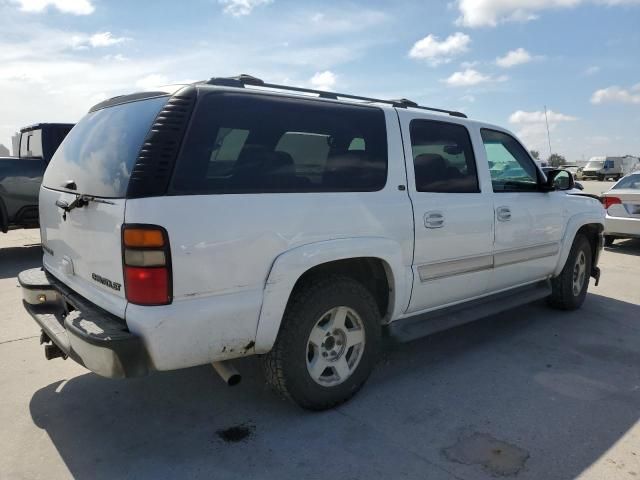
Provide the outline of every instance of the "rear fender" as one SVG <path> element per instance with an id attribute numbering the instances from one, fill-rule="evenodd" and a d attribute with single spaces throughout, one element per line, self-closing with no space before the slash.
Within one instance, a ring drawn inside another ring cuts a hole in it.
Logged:
<path id="1" fill-rule="evenodd" d="M 362 237 L 325 241 L 304 245 L 282 253 L 275 259 L 267 279 L 256 334 L 255 353 L 265 353 L 271 350 L 277 336 L 285 309 L 292 291 L 298 279 L 308 270 L 321 264 L 344 259 L 365 257 L 378 258 L 385 262 L 390 285 L 390 304 L 392 311 L 390 317 L 392 319 L 400 315 L 408 306 L 412 282 L 411 267 L 403 262 L 401 245 L 395 241 L 376 237 Z"/>

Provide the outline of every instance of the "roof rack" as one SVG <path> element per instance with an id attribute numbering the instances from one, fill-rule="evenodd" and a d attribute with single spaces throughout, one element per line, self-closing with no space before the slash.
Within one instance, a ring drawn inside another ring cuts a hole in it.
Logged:
<path id="1" fill-rule="evenodd" d="M 465 114 L 461 112 L 422 106 L 408 99 L 397 99 L 387 100 L 328 91 L 324 91 L 298 87 L 267 83 L 260 79 L 246 74 L 242 74 L 235 77 L 214 77 L 204 83 L 211 85 L 243 88 L 247 85 L 298 92 L 316 94 L 321 98 L 332 99 L 336 100 L 340 98 L 356 100 L 379 103 L 386 103 L 398 108 L 405 108 L 409 107 L 414 108 L 447 114 L 455 117 L 468 118 Z"/>

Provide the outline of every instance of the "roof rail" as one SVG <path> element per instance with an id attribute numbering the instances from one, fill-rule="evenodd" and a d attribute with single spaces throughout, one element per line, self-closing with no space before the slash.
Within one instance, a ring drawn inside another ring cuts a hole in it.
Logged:
<path id="1" fill-rule="evenodd" d="M 204 83 L 211 85 L 244 88 L 245 85 L 298 92 L 316 94 L 321 98 L 334 99 L 342 98 L 356 100 L 379 103 L 386 103 L 398 108 L 406 108 L 408 107 L 442 113 L 461 118 L 468 118 L 465 114 L 461 112 L 422 106 L 408 99 L 404 99 L 387 100 L 328 91 L 324 91 L 298 87 L 267 83 L 260 79 L 246 74 L 242 74 L 235 77 L 214 77 Z"/>

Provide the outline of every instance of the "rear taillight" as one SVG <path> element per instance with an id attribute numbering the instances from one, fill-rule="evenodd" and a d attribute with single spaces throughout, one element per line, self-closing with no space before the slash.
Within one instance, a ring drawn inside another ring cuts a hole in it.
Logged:
<path id="1" fill-rule="evenodd" d="M 602 200 L 603 205 L 605 209 L 607 209 L 611 206 L 616 204 L 620 204 L 622 203 L 620 198 L 612 196 L 604 196 Z"/>
<path id="2" fill-rule="evenodd" d="M 171 265 L 169 239 L 166 230 L 161 227 L 152 225 L 124 225 L 122 234 L 124 278 L 126 297 L 129 302 L 141 305 L 164 305 L 172 302 L 172 288 Z"/>

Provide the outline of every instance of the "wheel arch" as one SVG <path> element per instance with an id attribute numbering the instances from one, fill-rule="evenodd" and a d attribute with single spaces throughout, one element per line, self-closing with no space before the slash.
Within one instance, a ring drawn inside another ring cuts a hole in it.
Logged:
<path id="1" fill-rule="evenodd" d="M 319 242 L 298 247 L 283 253 L 275 259 L 266 281 L 262 305 L 257 326 L 255 345 L 255 353 L 266 353 L 271 349 L 276 339 L 284 312 L 291 297 L 302 283 L 318 275 L 338 273 L 359 280 L 372 292 L 380 310 L 384 322 L 400 314 L 408 305 L 412 280 L 410 265 L 405 265 L 400 244 L 392 240 L 381 238 L 358 238 L 356 239 L 343 239 Z"/>
<path id="2" fill-rule="evenodd" d="M 575 237 L 579 234 L 584 234 L 587 238 L 591 246 L 592 258 L 595 264 L 597 261 L 602 243 L 601 237 L 604 230 L 604 218 L 596 217 L 592 215 L 585 214 L 572 217 L 568 225 L 563 238 L 560 253 L 554 275 L 555 276 L 559 275 L 564 267 L 570 252 Z"/>

